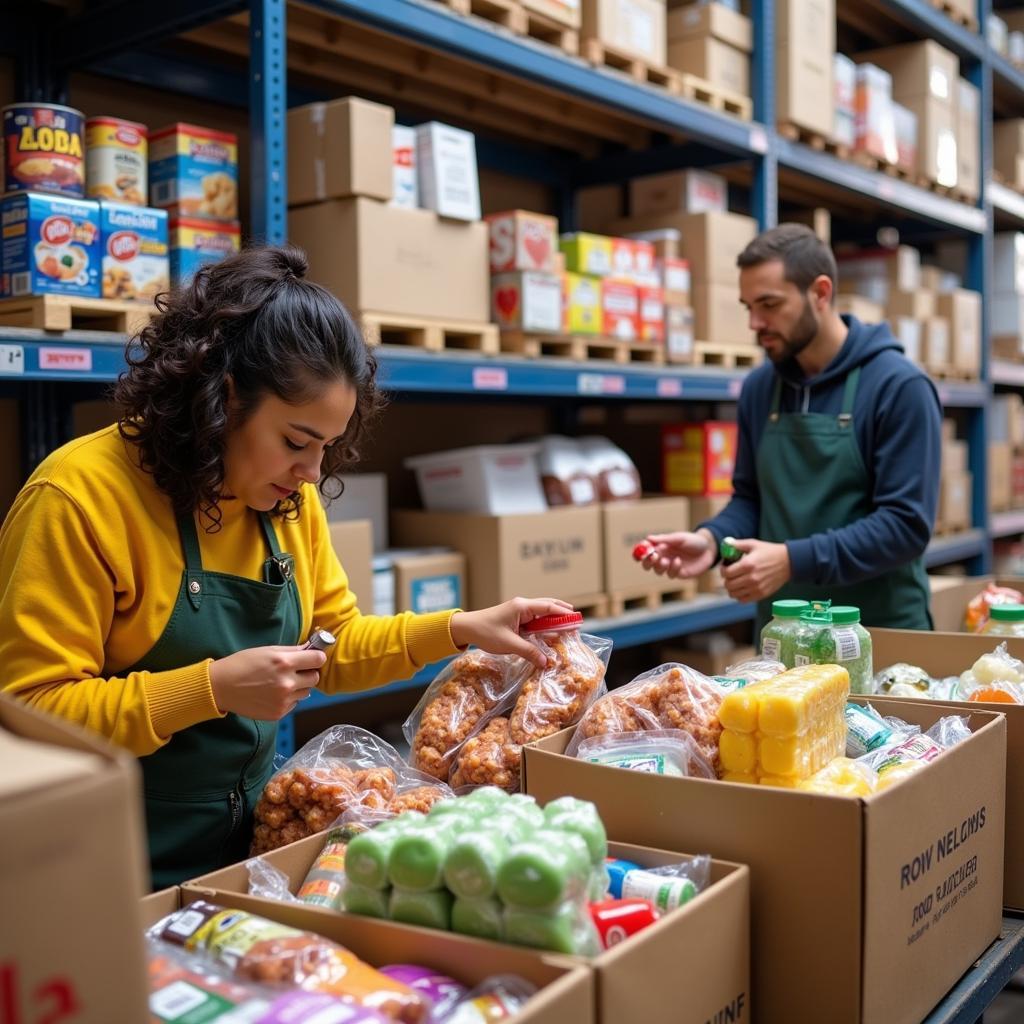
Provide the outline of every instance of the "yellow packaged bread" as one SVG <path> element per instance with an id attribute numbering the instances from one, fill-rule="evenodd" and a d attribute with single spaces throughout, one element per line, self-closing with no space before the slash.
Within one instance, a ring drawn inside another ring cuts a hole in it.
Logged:
<path id="1" fill-rule="evenodd" d="M 755 776 L 761 784 L 793 786 L 814 774 L 845 751 L 846 733 L 844 710 L 850 687 L 848 671 L 837 665 L 808 665 L 792 669 L 774 678 L 728 693 L 720 706 L 719 717 L 723 730 L 719 743 L 720 762 L 724 778 L 734 775 Z"/>

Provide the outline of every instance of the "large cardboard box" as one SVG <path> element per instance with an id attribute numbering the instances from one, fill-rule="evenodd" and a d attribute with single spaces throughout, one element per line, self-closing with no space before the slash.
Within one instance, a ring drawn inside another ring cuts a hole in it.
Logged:
<path id="1" fill-rule="evenodd" d="M 386 201 L 393 197 L 393 142 L 394 113 L 393 108 L 356 97 L 347 97 L 327 103 L 315 103 L 289 110 L 287 127 L 288 137 L 288 202 L 293 205 L 357 196 L 364 196 Z"/>
<path id="2" fill-rule="evenodd" d="M 963 79 L 959 79 L 957 91 L 957 127 L 958 189 L 974 202 L 980 193 L 980 94 L 977 87 Z"/>
<path id="3" fill-rule="evenodd" d="M 466 559 L 459 551 L 445 553 L 396 555 L 392 560 L 396 612 L 411 611 L 418 614 L 423 614 L 463 607 L 465 591 Z"/>
<path id="4" fill-rule="evenodd" d="M 917 160 L 917 172 L 931 181 L 943 186 L 952 187 L 958 185 L 957 118 L 955 107 L 946 100 L 939 100 L 929 94 L 921 97 L 906 98 L 899 100 L 917 117 L 918 131 Z"/>
<path id="5" fill-rule="evenodd" d="M 776 0 L 775 7 L 777 46 L 797 49 L 811 49 L 831 53 L 835 50 L 836 18 L 834 0 Z"/>
<path id="6" fill-rule="evenodd" d="M 973 479 L 971 473 L 960 473 L 958 474 L 945 474 L 940 481 L 939 502 L 937 517 L 937 526 L 941 526 L 946 533 L 969 529 L 972 524 L 972 513 L 971 502 Z"/>
<path id="7" fill-rule="evenodd" d="M 358 605 L 364 613 L 370 614 L 373 610 L 373 524 L 369 519 L 330 523 L 328 528 L 332 546 L 347 575 L 349 588 L 356 596 Z"/>
<path id="8" fill-rule="evenodd" d="M 12 1022 L 72 1019 L 87 1024 L 147 1020 L 147 991 L 140 902 L 147 886 L 140 779 L 136 758 L 63 720 L 37 711 L 0 693 L 0 920 L 0 965 L 0 1018 Z"/>
<path id="9" fill-rule="evenodd" d="M 372 312 L 455 321 L 484 322 L 489 321 L 489 235 L 486 223 L 463 223 L 440 217 L 432 211 L 397 208 L 362 197 L 314 204 L 289 212 L 289 240 L 308 251 L 311 279 L 331 289 L 353 312 Z"/>
<path id="10" fill-rule="evenodd" d="M 777 54 L 776 85 L 777 120 L 831 138 L 834 126 L 835 97 L 834 92 L 834 70 L 832 50 L 818 42 L 811 48 L 780 44 Z"/>
<path id="11" fill-rule="evenodd" d="M 544 987 L 522 1012 L 510 1019 L 510 1024 L 619 1024 L 637 1019 L 652 1024 L 704 1024 L 711 1019 L 746 1024 L 750 1019 L 749 970 L 749 871 L 745 866 L 713 860 L 710 886 L 695 899 L 629 939 L 591 959 L 561 955 L 303 905 L 289 904 L 248 896 L 248 872 L 242 863 L 185 884 L 183 900 L 202 898 L 248 910 L 337 940 L 371 963 L 415 962 L 425 964 L 464 981 L 476 981 L 492 973 L 516 973 Z M 322 847 L 324 837 L 318 834 L 262 857 L 287 875 L 291 891 L 298 888 Z M 650 867 L 678 862 L 680 853 L 611 841 L 608 853 Z M 535 1000 L 556 999 L 558 1014 L 530 1015 Z"/>
<path id="12" fill-rule="evenodd" d="M 988 455 L 987 463 L 988 473 L 988 496 L 989 508 L 993 511 L 1006 511 L 1011 507 L 1013 495 L 1012 490 L 1012 450 L 1009 442 L 990 442 L 987 449 Z"/>
<path id="13" fill-rule="evenodd" d="M 553 597 L 567 600 L 590 598 L 603 591 L 600 509 L 596 506 L 555 508 L 536 514 L 498 516 L 397 510 L 391 515 L 394 541 L 404 546 L 443 545 L 464 553 L 467 561 L 468 608 L 486 608 L 517 596 Z"/>
<path id="14" fill-rule="evenodd" d="M 910 100 L 930 97 L 953 107 L 957 101 L 956 91 L 960 73 L 958 56 L 931 40 L 893 46 L 861 53 L 856 56 L 858 63 L 870 63 L 882 68 L 892 76 L 892 94 L 894 99 L 910 107 Z"/>
<path id="15" fill-rule="evenodd" d="M 1024 117 L 993 122 L 993 166 L 1007 181 L 1013 187 L 1021 184 L 1018 180 L 1018 156 L 1024 155 Z"/>
<path id="16" fill-rule="evenodd" d="M 964 289 L 955 289 L 954 291 L 940 294 L 937 299 L 936 311 L 938 315 L 947 319 L 951 326 L 952 354 L 952 363 L 955 367 L 972 372 L 976 376 L 980 374 L 981 349 L 981 298 L 980 293 Z"/>
<path id="17" fill-rule="evenodd" d="M 1006 722 L 1002 716 L 979 710 L 970 716 L 971 737 L 899 785 L 869 798 L 853 799 L 693 778 L 671 778 L 586 763 L 562 754 L 572 734 L 568 730 L 524 748 L 523 787 L 542 802 L 567 794 L 595 802 L 610 833 L 659 847 L 697 849 L 750 865 L 752 884 L 752 992 L 754 1019 L 765 1024 L 918 1024 L 999 933 L 1001 925 L 1006 741 Z M 886 710 L 927 730 L 948 709 L 893 701 Z"/>
<path id="18" fill-rule="evenodd" d="M 690 169 L 643 176 L 632 179 L 629 184 L 630 209 L 632 214 L 638 216 L 665 213 L 683 213 L 728 212 L 728 183 L 722 176 L 707 171 Z"/>
<path id="19" fill-rule="evenodd" d="M 1006 783 L 1004 906 L 1024 912 L 1024 876 L 1019 869 L 1024 860 L 1024 706 L 950 701 L 948 706 L 960 708 L 962 713 L 973 715 L 978 709 L 1005 714 L 1007 735 Z M 979 657 L 993 650 L 996 638 L 963 634 L 871 629 L 874 662 L 877 669 L 899 662 L 911 663 L 940 678 L 968 670 Z M 933 615 L 939 598 L 949 594 L 952 603 L 962 600 L 959 615 L 962 622 L 963 607 L 981 588 L 974 579 L 933 595 Z M 1024 640 L 1009 638 L 1008 643 L 1009 654 L 1024 660 Z M 889 704 L 896 699 L 876 694 L 870 699 L 883 714 L 889 714 Z M 1019 588 L 1024 587 L 1024 578 L 1008 582 Z M 921 704 L 934 705 L 933 701 L 923 698 Z"/>
<path id="20" fill-rule="evenodd" d="M 658 67 L 665 66 L 666 48 L 666 13 L 665 0 L 583 0 L 582 15 L 582 34 L 585 39 L 593 38 L 617 52 L 640 59 Z"/>
<path id="21" fill-rule="evenodd" d="M 930 576 L 932 587 L 931 609 L 935 632 L 960 632 L 964 630 L 965 613 L 969 602 L 983 590 L 989 583 L 1010 587 L 1024 592 L 1024 578 L 996 576 L 955 577 L 950 584 L 945 577 Z"/>
<path id="22" fill-rule="evenodd" d="M 749 325 L 749 314 L 739 301 L 738 284 L 722 284 L 698 283 L 693 286 L 692 300 L 695 337 L 699 340 L 720 343 L 754 345 L 755 339 Z"/>
<path id="23" fill-rule="evenodd" d="M 691 38 L 711 37 L 749 54 L 753 48 L 752 20 L 723 3 L 711 2 L 677 7 L 668 12 L 667 23 L 667 35 L 670 43 Z"/>
<path id="24" fill-rule="evenodd" d="M 924 287 L 911 291 L 904 291 L 890 287 L 886 309 L 886 316 L 892 318 L 904 316 L 919 320 L 925 320 L 936 315 L 936 308 L 937 298 L 934 292 Z"/>
<path id="25" fill-rule="evenodd" d="M 646 593 L 665 593 L 680 590 L 680 581 L 648 571 L 632 556 L 633 548 L 649 535 L 689 529 L 689 507 L 686 497 L 652 497 L 633 502 L 606 503 L 601 507 L 604 573 L 606 591 L 611 594 L 630 596 Z"/>
<path id="26" fill-rule="evenodd" d="M 331 500 L 326 513 L 329 522 L 349 522 L 355 520 L 370 520 L 372 524 L 373 551 L 380 551 L 389 547 L 388 524 L 388 483 L 386 473 L 350 473 L 340 476 L 344 489 L 340 496 Z"/>
<path id="27" fill-rule="evenodd" d="M 698 76 L 719 89 L 743 96 L 750 96 L 750 54 L 712 36 L 704 35 L 670 42 L 668 46 L 668 64 L 672 68 Z"/>

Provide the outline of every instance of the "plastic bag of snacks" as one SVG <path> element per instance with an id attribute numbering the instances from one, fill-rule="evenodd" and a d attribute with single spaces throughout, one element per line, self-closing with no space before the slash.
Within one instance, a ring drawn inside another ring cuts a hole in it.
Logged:
<path id="1" fill-rule="evenodd" d="M 715 772 L 690 735 L 682 730 L 653 730 L 648 732 L 608 734 L 590 737 L 580 742 L 575 756 L 582 760 L 602 765 L 677 777 L 691 777 L 716 778 Z"/>
<path id="2" fill-rule="evenodd" d="M 455 792 L 460 793 L 475 786 L 494 786 L 510 792 L 519 792 L 520 786 L 522 745 L 512 742 L 510 722 L 506 716 L 499 716 L 490 720 L 482 730 L 469 738 L 460 750 L 450 777 L 450 784 Z"/>
<path id="3" fill-rule="evenodd" d="M 447 786 L 411 769 L 392 746 L 373 734 L 354 726 L 333 726 L 311 740 L 292 756 L 268 782 L 254 811 L 255 825 L 251 853 L 255 855 L 286 845 L 327 828 L 346 812 L 355 810 L 395 814 L 412 806 L 425 807 L 452 794 Z"/>
<path id="4" fill-rule="evenodd" d="M 437 1019 L 437 1024 L 487 1024 L 511 1018 L 522 1009 L 537 990 L 535 986 L 521 978 L 510 974 L 489 978 L 461 998 L 446 1015 Z"/>
<path id="5" fill-rule="evenodd" d="M 798 788 L 803 791 L 832 795 L 859 797 L 869 795 L 876 790 L 878 783 L 877 773 L 865 763 L 846 757 L 837 757 L 809 778 L 800 782 Z"/>
<path id="6" fill-rule="evenodd" d="M 993 605 L 1000 604 L 1019 604 L 1024 603 L 1024 594 L 1013 588 L 999 586 L 990 582 L 984 589 L 969 602 L 965 615 L 964 625 L 967 632 L 980 633 L 988 623 L 990 610 Z"/>
<path id="7" fill-rule="evenodd" d="M 233 979 L 328 994 L 405 1024 L 421 1024 L 429 1020 L 430 1004 L 424 997 L 403 984 L 385 976 L 340 945 L 312 933 L 281 925 L 247 912 L 227 909 L 199 899 L 161 921 L 150 930 L 149 937 L 185 948 L 188 952 L 201 954 L 220 969 L 228 969 Z"/>
<path id="8" fill-rule="evenodd" d="M 762 657 L 756 657 L 728 666 L 725 671 L 723 677 L 715 677 L 716 682 L 726 686 L 730 680 L 742 685 L 747 685 L 768 680 L 786 671 L 785 665 L 779 661 Z"/>
<path id="9" fill-rule="evenodd" d="M 469 650 L 451 661 L 429 686 L 404 724 L 403 733 L 411 748 L 410 762 L 413 767 L 439 780 L 447 781 L 461 746 L 487 723 L 488 719 L 510 703 L 514 694 L 529 671 L 529 666 L 520 658 L 493 655 L 477 650 Z"/>
<path id="10" fill-rule="evenodd" d="M 450 1020 L 455 1009 L 468 993 L 467 986 L 450 977 L 440 974 L 429 968 L 412 964 L 398 964 L 385 966 L 379 969 L 382 974 L 405 985 L 426 997 L 431 1003 L 430 1024 L 442 1024 Z"/>
<path id="11" fill-rule="evenodd" d="M 909 724 L 898 718 L 883 718 L 874 707 L 850 702 L 846 704 L 844 715 L 847 729 L 846 754 L 848 758 L 861 758 L 874 751 L 894 746 L 910 736 L 920 732 L 919 727 Z"/>
<path id="12" fill-rule="evenodd" d="M 634 462 L 625 451 L 604 437 L 592 436 L 579 438 L 578 443 L 592 478 L 596 481 L 599 499 L 604 502 L 640 499 L 642 495 L 641 479 Z"/>
<path id="13" fill-rule="evenodd" d="M 1000 686 L 1010 687 L 1009 693 L 1015 693 L 1024 683 L 1024 664 L 1009 654 L 1006 643 L 1002 642 L 992 653 L 981 656 L 970 669 L 962 674 L 956 692 L 957 700 L 980 700 L 985 698 L 971 696 L 977 691 L 986 689 L 997 693 Z"/>
<path id="14" fill-rule="evenodd" d="M 710 881 L 711 858 L 706 855 L 698 855 L 670 865 L 648 868 L 627 860 L 616 858 L 609 859 L 607 867 L 609 876 L 608 894 L 614 898 L 649 898 L 659 912 L 663 913 L 684 905 L 705 889 Z"/>
<path id="15" fill-rule="evenodd" d="M 913 734 L 894 745 L 877 750 L 858 761 L 874 770 L 878 777 L 876 791 L 881 791 L 925 767 L 945 751 L 971 736 L 967 716 L 948 716 L 942 718 L 926 732 Z"/>
<path id="16" fill-rule="evenodd" d="M 726 690 L 711 679 L 681 664 L 664 664 L 639 676 L 635 679 L 598 700 L 583 717 L 566 752 L 570 756 L 576 756 L 580 743 L 588 738 L 609 734 L 671 729 L 680 730 L 691 736 L 705 760 L 717 774 L 719 762 L 718 744 L 722 729 L 718 717 L 718 711 Z"/>

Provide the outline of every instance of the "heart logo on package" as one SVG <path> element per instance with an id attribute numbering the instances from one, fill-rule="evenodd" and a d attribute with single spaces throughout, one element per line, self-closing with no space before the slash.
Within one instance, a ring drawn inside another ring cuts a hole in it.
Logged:
<path id="1" fill-rule="evenodd" d="M 506 320 L 512 320 L 518 307 L 518 292 L 516 288 L 509 287 L 498 289 L 495 294 L 495 303 L 501 317 Z"/>
<path id="2" fill-rule="evenodd" d="M 540 268 L 545 267 L 551 251 L 550 239 L 538 229 L 526 232 L 523 241 L 523 247 L 535 267 Z"/>

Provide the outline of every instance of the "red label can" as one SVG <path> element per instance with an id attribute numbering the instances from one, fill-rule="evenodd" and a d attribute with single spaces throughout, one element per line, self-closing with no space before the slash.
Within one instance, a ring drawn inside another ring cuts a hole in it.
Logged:
<path id="1" fill-rule="evenodd" d="M 4 139 L 4 192 L 27 191 L 50 193 L 73 198 L 83 198 L 85 193 L 85 171 L 83 134 L 84 118 L 80 111 L 67 106 L 39 103 L 20 103 L 3 107 Z"/>
<path id="2" fill-rule="evenodd" d="M 590 904 L 590 913 L 601 939 L 603 948 L 609 949 L 658 920 L 658 914 L 653 903 L 649 900 L 637 898 L 628 899 L 611 899 Z"/>

